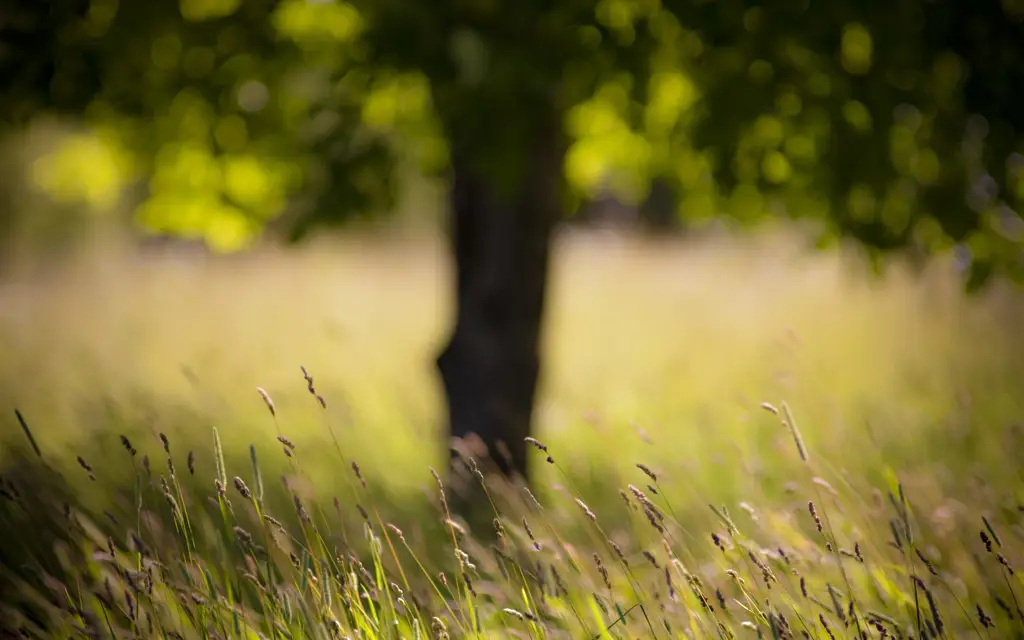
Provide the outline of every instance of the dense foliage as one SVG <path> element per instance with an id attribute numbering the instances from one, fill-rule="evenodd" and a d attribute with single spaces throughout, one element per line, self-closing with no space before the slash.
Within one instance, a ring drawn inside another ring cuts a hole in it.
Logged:
<path id="1" fill-rule="evenodd" d="M 725 212 L 744 222 L 779 215 L 819 218 L 875 248 L 942 250 L 957 242 L 972 259 L 978 283 L 995 268 L 1020 275 L 1024 165 L 1020 100 L 1023 23 L 1019 3 L 990 1 L 977 4 L 904 0 L 895 4 L 782 0 L 766 2 L 621 0 L 540 2 L 452 2 L 256 0 L 161 0 L 145 3 L 73 0 L 43 3 L 22 0 L 8 14 L 2 63 L 4 123 L 15 126 L 52 110 L 86 117 L 106 143 L 130 153 L 115 160 L 110 189 L 138 179 L 146 184 L 137 220 L 153 230 L 201 235 L 224 250 L 242 246 L 270 221 L 281 217 L 298 236 L 313 225 L 387 210 L 406 171 L 436 173 L 446 168 L 451 145 L 456 142 L 493 176 L 513 179 L 521 168 L 523 132 L 547 117 L 562 118 L 569 141 L 565 167 L 570 204 L 607 188 L 626 201 L 643 198 L 653 177 L 661 177 L 679 200 L 679 214 L 695 221 Z M 36 177 L 57 193 L 94 195 L 97 178 L 78 164 L 53 161 Z"/>

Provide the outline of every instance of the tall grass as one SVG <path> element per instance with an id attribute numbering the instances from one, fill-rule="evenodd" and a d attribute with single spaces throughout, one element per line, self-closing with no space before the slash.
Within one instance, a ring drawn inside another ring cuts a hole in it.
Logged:
<path id="1" fill-rule="evenodd" d="M 268 251 L 230 260 L 106 259 L 40 280 L 4 284 L 2 309 L 4 440 L 0 557 L 5 569 L 2 627 L 41 637 L 81 636 L 331 638 L 558 637 L 1016 637 L 1024 635 L 1020 565 L 1024 495 L 1014 451 L 1020 450 L 1021 346 L 1014 333 L 1020 307 L 1006 291 L 966 301 L 938 265 L 917 281 L 899 270 L 880 282 L 859 281 L 837 255 L 804 256 L 786 236 L 658 247 L 616 239 L 567 239 L 558 254 L 545 339 L 548 361 L 539 408 L 535 483 L 530 491 L 484 475 L 473 459 L 463 463 L 465 477 L 484 484 L 493 526 L 476 530 L 447 510 L 452 491 L 440 471 L 438 387 L 430 365 L 448 321 L 443 253 L 437 243 L 343 243 L 294 255 Z"/>

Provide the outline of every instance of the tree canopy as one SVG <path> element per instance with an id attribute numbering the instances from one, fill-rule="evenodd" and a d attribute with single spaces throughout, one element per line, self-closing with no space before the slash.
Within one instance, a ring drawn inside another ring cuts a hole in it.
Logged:
<path id="1" fill-rule="evenodd" d="M 678 197 L 679 215 L 693 221 L 724 214 L 744 222 L 774 216 L 819 218 L 832 236 L 850 235 L 881 251 L 913 245 L 934 252 L 957 244 L 971 256 L 973 285 L 996 271 L 1023 277 L 1024 111 L 1020 108 L 1024 78 L 1024 5 L 1019 0 L 855 2 L 699 0 L 436 0 L 150 0 L 16 0 L 5 6 L 0 68 L 0 116 L 10 130 L 48 112 L 83 117 L 93 130 L 35 168 L 35 181 L 63 197 L 93 197 L 135 181 L 145 185 L 136 220 L 150 230 L 205 238 L 215 249 L 240 249 L 272 220 L 285 220 L 296 238 L 320 225 L 384 211 L 393 204 L 403 170 L 442 175 L 454 147 L 494 178 L 513 184 L 525 150 L 523 130 L 543 118 L 557 118 L 565 134 L 564 193 L 567 210 L 606 187 L 626 201 L 642 199 L 654 178 L 664 179 Z M 109 151 L 106 164 L 87 152 L 96 139 Z"/>

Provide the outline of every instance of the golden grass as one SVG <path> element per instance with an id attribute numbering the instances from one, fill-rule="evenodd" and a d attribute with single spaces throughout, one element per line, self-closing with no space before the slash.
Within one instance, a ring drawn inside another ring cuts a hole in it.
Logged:
<path id="1" fill-rule="evenodd" d="M 565 237 L 557 249 L 545 337 L 547 356 L 537 433 L 580 452 L 579 463 L 601 469 L 614 454 L 653 457 L 667 449 L 646 447 L 631 425 L 639 425 L 653 440 L 685 448 L 656 463 L 703 467 L 736 452 L 767 460 L 786 440 L 758 410 L 759 402 L 788 400 L 802 416 L 811 446 L 837 452 L 867 444 L 869 434 L 909 456 L 964 399 L 983 389 L 986 419 L 1007 423 L 1020 418 L 1019 384 L 1011 378 L 1023 353 L 1012 323 L 1020 310 L 994 300 L 966 300 L 938 267 L 917 282 L 897 268 L 882 282 L 865 281 L 855 266 L 833 254 L 805 254 L 792 236 L 774 234 L 762 237 L 653 244 L 612 236 Z M 371 468 L 424 468 L 430 460 L 420 443 L 432 443 L 443 417 L 432 359 L 445 338 L 450 317 L 447 255 L 438 239 L 375 239 L 360 237 L 294 251 L 268 249 L 236 258 L 100 256 L 39 281 L 7 282 L 1 291 L 0 335 L 5 353 L 0 369 L 4 399 L 32 417 L 39 430 L 59 429 L 61 445 L 70 450 L 105 430 L 104 411 L 142 419 L 151 399 L 193 413 L 187 424 L 154 424 L 155 431 L 220 425 L 224 437 L 247 444 L 259 430 L 270 436 L 274 427 L 259 416 L 254 387 L 264 387 L 276 398 L 291 438 L 320 437 L 306 428 L 316 414 L 305 397 L 298 366 L 307 366 L 331 401 L 330 411 L 349 425 L 344 436 Z"/>
<path id="2" fill-rule="evenodd" d="M 820 553 L 807 501 L 835 520 L 825 537 L 851 554 L 855 541 L 882 557 L 890 528 L 885 493 L 900 483 L 913 501 L 929 554 L 958 580 L 957 597 L 967 598 L 988 584 L 975 549 L 981 515 L 1008 515 L 1023 499 L 1019 467 L 1006 453 L 1019 449 L 1024 385 L 1024 346 L 1017 335 L 1022 307 L 1013 291 L 999 289 L 980 299 L 966 299 L 948 269 L 936 264 L 918 278 L 897 267 L 883 280 L 863 280 L 849 256 L 807 253 L 789 232 L 740 239 L 715 237 L 692 242 L 647 243 L 610 235 L 570 235 L 558 241 L 545 337 L 546 362 L 536 435 L 549 447 L 560 466 L 540 465 L 538 494 L 555 509 L 549 518 L 582 549 L 601 548 L 590 524 L 636 556 L 636 523 L 624 518 L 618 489 L 648 483 L 636 463 L 652 471 L 689 548 L 681 556 L 714 575 L 711 530 L 740 543 L 708 505 L 726 505 L 732 519 L 754 528 L 803 559 Z M 253 443 L 268 486 L 286 469 L 276 430 L 294 442 L 304 471 L 290 473 L 292 489 L 324 509 L 352 476 L 336 459 L 322 416 L 334 427 L 347 460 L 357 460 L 371 487 L 381 487 L 397 510 L 436 490 L 427 468 L 440 462 L 442 406 L 432 362 L 450 322 L 447 255 L 438 240 L 353 237 L 296 251 L 269 249 L 230 258 L 99 256 L 43 276 L 5 282 L 0 290 L 0 396 L 26 415 L 46 457 L 70 462 L 66 473 L 81 476 L 74 456 L 89 460 L 101 486 L 131 479 L 139 470 L 109 461 L 122 454 L 121 433 L 160 462 L 158 433 L 166 433 L 182 467 L 185 449 L 195 452 L 198 486 L 210 489 L 215 461 L 209 427 L 217 425 L 230 471 L 253 482 L 245 454 Z M 842 588 L 875 591 L 900 579 L 898 562 Z M 809 460 L 802 461 L 792 433 L 761 403 L 790 406 Z M 298 367 L 307 366 L 329 406 L 323 414 L 307 393 Z M 0 418 L 6 443 L 27 450 L 14 416 Z M 82 488 L 85 503 L 99 508 L 117 500 Z M 269 415 L 255 388 L 263 387 L 275 402 L 276 420 Z M 913 591 L 910 582 L 889 593 L 899 601 Z"/>

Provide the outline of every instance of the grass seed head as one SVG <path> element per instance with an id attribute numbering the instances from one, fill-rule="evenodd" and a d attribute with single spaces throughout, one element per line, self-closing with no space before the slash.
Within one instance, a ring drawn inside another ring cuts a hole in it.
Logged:
<path id="1" fill-rule="evenodd" d="M 310 524 L 310 517 L 298 495 L 293 495 L 293 502 L 298 516 L 304 524 Z M 360 511 L 364 514 L 364 518 L 367 518 L 364 512 L 360 506 Z"/>
<path id="2" fill-rule="evenodd" d="M 543 452 L 548 453 L 548 447 L 539 441 L 535 438 L 531 437 L 527 437 L 523 439 L 526 443 L 531 445 Z"/>
<path id="3" fill-rule="evenodd" d="M 125 435 L 121 435 L 120 440 L 124 448 L 130 453 L 132 457 L 135 457 L 138 451 L 133 447 L 131 442 Z"/>
<path id="4" fill-rule="evenodd" d="M 531 437 L 527 437 L 523 439 L 526 443 L 531 445 L 547 455 L 545 460 L 550 464 L 554 464 L 555 461 L 548 451 L 548 447 L 536 439 Z"/>
<path id="5" fill-rule="evenodd" d="M 94 475 L 92 466 L 87 463 L 81 456 L 77 456 L 77 461 L 80 466 L 86 471 L 91 481 L 95 481 L 96 479 L 95 475 Z"/>
<path id="6" fill-rule="evenodd" d="M 359 465 L 354 461 L 351 462 L 351 467 L 356 477 L 360 482 L 363 489 L 366 489 L 367 484 L 361 472 Z"/>
<path id="7" fill-rule="evenodd" d="M 256 387 L 256 389 L 261 398 L 267 407 L 272 416 L 272 417 L 276 417 L 276 408 L 274 403 L 272 399 L 265 389 L 261 387 Z"/>
<path id="8" fill-rule="evenodd" d="M 539 501 L 530 489 L 530 488 L 524 485 L 523 490 L 529 499 L 531 504 L 536 507 L 539 512 L 545 510 Z"/>
<path id="9" fill-rule="evenodd" d="M 620 546 L 615 542 L 610 539 L 605 540 L 613 550 L 616 555 L 622 564 L 628 568 L 629 564 Z"/>
<path id="10" fill-rule="evenodd" d="M 234 485 L 236 489 L 243 498 L 247 499 L 251 499 L 252 495 L 244 480 L 237 476 L 235 476 L 233 480 Z"/>
<path id="11" fill-rule="evenodd" d="M 612 587 L 608 571 L 604 565 L 598 553 L 594 552 L 592 556 L 596 566 L 602 578 L 604 584 L 609 591 L 612 591 Z"/>
<path id="12" fill-rule="evenodd" d="M 979 603 L 976 606 L 979 621 L 982 626 L 987 629 L 994 627 L 993 621 L 986 613 Z"/>
<path id="13" fill-rule="evenodd" d="M 537 552 L 541 550 L 541 546 L 539 542 L 536 538 L 525 516 L 522 519 L 522 523 L 527 534 L 529 538 L 533 543 L 534 548 Z"/>
<path id="14" fill-rule="evenodd" d="M 622 499 L 630 511 L 636 511 L 637 507 L 630 499 L 628 495 L 624 489 L 620 489 L 619 494 Z"/>
<path id="15" fill-rule="evenodd" d="M 1010 576 L 1015 576 L 1015 571 L 1013 567 L 1002 553 L 997 553 L 997 558 L 1000 565 L 1002 565 Z"/>
<path id="16" fill-rule="evenodd" d="M 651 469 L 645 465 L 641 463 L 637 463 L 636 466 L 639 469 L 649 477 L 653 482 L 657 482 L 657 477 L 655 473 Z"/>
<path id="17" fill-rule="evenodd" d="M 590 508 L 581 500 L 578 498 L 574 500 L 584 513 L 588 519 L 596 523 L 596 516 Z"/>
<path id="18" fill-rule="evenodd" d="M 915 552 L 917 556 L 925 566 L 931 575 L 935 576 L 939 575 L 937 571 L 934 567 L 930 560 L 924 555 L 920 549 L 915 547 Z M 859 544 L 857 548 L 859 550 Z"/>
<path id="19" fill-rule="evenodd" d="M 716 547 L 720 549 L 723 553 L 726 552 L 725 546 L 720 537 L 717 533 L 712 532 L 711 535 L 713 541 Z"/>
<path id="20" fill-rule="evenodd" d="M 647 561 L 656 569 L 660 569 L 660 566 L 655 557 L 649 550 L 642 550 L 642 554 Z"/>
<path id="21" fill-rule="evenodd" d="M 808 509 L 810 514 L 814 520 L 818 533 L 823 533 L 823 525 L 821 520 L 817 512 L 813 501 L 808 501 Z"/>
<path id="22" fill-rule="evenodd" d="M 405 539 L 403 531 L 395 525 L 389 522 L 390 523 L 386 523 L 387 528 L 391 530 L 399 539 L 405 545 Z"/>

